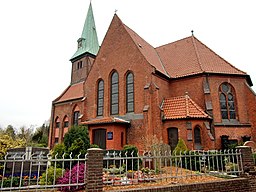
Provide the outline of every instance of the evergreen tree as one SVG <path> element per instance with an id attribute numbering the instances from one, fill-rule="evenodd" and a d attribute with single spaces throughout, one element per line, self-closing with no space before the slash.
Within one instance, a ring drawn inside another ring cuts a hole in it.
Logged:
<path id="1" fill-rule="evenodd" d="M 64 144 L 66 149 L 65 149 L 68 153 L 72 152 L 73 156 L 74 157 L 78 155 L 80 152 L 83 156 L 86 153 L 88 148 L 90 148 L 90 141 L 89 136 L 88 129 L 86 126 L 82 125 L 77 125 L 79 126 L 74 126 L 65 134 L 64 139 Z"/>

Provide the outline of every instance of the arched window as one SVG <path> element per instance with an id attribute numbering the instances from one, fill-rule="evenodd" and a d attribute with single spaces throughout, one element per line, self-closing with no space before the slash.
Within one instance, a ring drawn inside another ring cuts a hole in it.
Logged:
<path id="1" fill-rule="evenodd" d="M 74 109 L 73 116 L 73 125 L 78 125 L 79 115 L 80 117 L 80 111 L 77 105 Z"/>
<path id="2" fill-rule="evenodd" d="M 115 72 L 111 75 L 111 96 L 110 101 L 111 99 L 111 115 L 114 115 L 119 113 L 119 87 L 118 74 L 119 73 Z"/>
<path id="3" fill-rule="evenodd" d="M 126 112 L 134 112 L 134 78 L 133 73 L 129 72 L 126 77 Z"/>
<path id="4" fill-rule="evenodd" d="M 67 116 L 65 116 L 64 120 L 63 127 L 66 128 L 69 126 L 69 121 Z"/>
<path id="5" fill-rule="evenodd" d="M 201 137 L 200 128 L 199 127 L 195 127 L 194 132 L 194 142 L 197 144 L 201 144 Z"/>
<path id="6" fill-rule="evenodd" d="M 59 117 L 56 117 L 55 124 L 55 128 L 60 128 L 60 121 Z"/>
<path id="7" fill-rule="evenodd" d="M 60 118 L 58 117 L 56 117 L 55 122 L 54 138 L 54 142 L 55 144 L 59 142 L 59 138 L 60 128 L 59 130 L 60 126 Z"/>
<path id="8" fill-rule="evenodd" d="M 97 99 L 97 116 L 101 116 L 103 115 L 104 103 L 104 81 L 102 80 L 101 79 L 98 83 Z"/>
<path id="9" fill-rule="evenodd" d="M 69 119 L 67 115 L 66 115 L 63 120 L 63 126 L 62 137 L 62 141 L 65 135 L 68 131 L 69 123 Z"/>
<path id="10" fill-rule="evenodd" d="M 168 143 L 170 146 L 172 151 L 174 150 L 178 143 L 179 136 L 177 135 L 179 135 L 178 132 L 178 128 L 174 127 L 170 128 L 167 129 L 168 133 Z"/>
<path id="11" fill-rule="evenodd" d="M 198 150 L 202 149 L 201 140 L 201 132 L 200 127 L 195 127 L 194 130 L 194 141 L 195 149 Z"/>
<path id="12" fill-rule="evenodd" d="M 233 91 L 231 86 L 227 83 L 223 83 L 220 87 L 220 96 L 219 96 L 221 112 L 222 119 L 228 119 L 228 120 L 232 119 L 236 119 L 235 101 L 234 98 L 234 91 Z"/>

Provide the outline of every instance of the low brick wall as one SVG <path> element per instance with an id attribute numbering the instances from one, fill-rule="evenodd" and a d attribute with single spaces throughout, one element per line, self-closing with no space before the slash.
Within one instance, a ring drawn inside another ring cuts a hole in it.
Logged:
<path id="1" fill-rule="evenodd" d="M 120 190 L 112 190 L 107 192 L 125 192 L 129 191 L 134 192 L 189 192 L 207 192 L 211 191 L 218 192 L 226 192 L 230 191 L 241 192 L 252 192 L 256 190 L 256 189 L 252 190 L 250 184 L 248 180 L 248 178 L 240 178 L 236 179 L 229 179 L 221 181 L 208 182 L 200 183 L 187 184 L 177 185 L 158 187 L 154 187 L 152 186 L 148 188 L 132 189 Z"/>

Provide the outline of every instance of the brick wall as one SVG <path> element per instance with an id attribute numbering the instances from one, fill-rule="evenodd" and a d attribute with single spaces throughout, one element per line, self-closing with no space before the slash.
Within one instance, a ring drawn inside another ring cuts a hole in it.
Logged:
<path id="1" fill-rule="evenodd" d="M 248 112 L 247 112 L 249 116 L 250 121 L 249 121 L 252 125 L 252 135 L 251 133 L 252 139 L 255 143 L 256 141 L 256 96 L 254 92 L 247 86 L 249 85 L 245 85 L 245 89 L 246 97 L 247 104 L 246 104 L 248 107 Z"/>
<path id="2" fill-rule="evenodd" d="M 170 97 L 184 96 L 187 91 L 188 93 L 188 94 L 192 100 L 196 102 L 202 109 L 205 109 L 204 98 L 203 86 L 203 82 L 204 78 L 201 76 L 195 76 L 193 77 L 188 77 L 175 80 L 172 80 L 170 83 Z"/>
<path id="3" fill-rule="evenodd" d="M 198 126 L 199 128 L 200 126 L 201 138 L 201 143 L 204 150 L 214 149 L 215 147 L 215 141 L 212 141 L 204 124 L 204 122 L 207 122 L 207 120 L 202 119 L 190 120 L 192 119 L 188 119 L 184 120 L 177 120 L 165 121 L 163 126 L 162 135 L 163 141 L 164 143 L 168 143 L 168 128 L 174 127 L 178 128 L 178 137 L 184 140 L 187 146 L 190 150 L 194 150 L 195 149 L 194 142 L 194 128 Z M 191 123 L 191 129 L 187 129 L 187 125 L 186 124 L 187 122 Z"/>
<path id="4" fill-rule="evenodd" d="M 237 110 L 237 116 L 240 123 L 248 123 L 248 116 L 247 111 L 248 109 L 246 103 L 246 99 L 245 90 L 247 87 L 245 89 L 245 78 L 239 77 L 221 76 L 216 75 L 212 75 L 208 78 L 211 94 L 213 107 L 214 119 L 215 122 L 221 122 L 220 104 L 219 101 L 219 88 L 222 83 L 227 82 L 232 86 L 233 86 L 235 93 L 235 102 Z"/>
<path id="5" fill-rule="evenodd" d="M 230 191 L 241 192 L 250 191 L 250 185 L 248 179 L 244 178 L 239 178 L 241 179 L 234 179 L 230 180 L 213 182 L 197 183 L 191 184 L 177 185 L 171 186 L 157 187 L 143 188 L 137 189 L 117 190 L 115 191 L 124 192 L 128 191 L 137 192 L 186 192 L 207 192 L 211 191 L 218 192 L 226 192 Z"/>
<path id="6" fill-rule="evenodd" d="M 103 167 L 103 150 L 98 148 L 90 148 L 92 149 L 88 149 L 86 168 L 86 191 L 89 192 L 99 192 L 103 190 L 103 184 L 102 179 L 103 173 L 102 175 Z"/>
<path id="7" fill-rule="evenodd" d="M 87 77 L 94 61 L 94 60 L 93 56 L 86 56 L 72 63 L 72 67 L 71 80 L 71 84 L 72 84 L 85 80 Z M 77 64 L 80 62 L 82 62 L 82 68 L 78 68 Z"/>
<path id="8" fill-rule="evenodd" d="M 94 142 L 94 136 L 93 131 L 97 129 L 102 129 L 102 128 L 106 129 L 106 137 L 108 132 L 112 132 L 113 134 L 113 138 L 111 139 L 106 138 L 106 147 L 108 149 L 122 150 L 123 148 L 123 146 L 121 144 L 125 145 L 127 144 L 126 137 L 126 131 L 127 125 L 125 124 L 114 124 L 106 125 L 103 124 L 99 125 L 93 125 L 89 126 L 89 129 L 91 133 L 89 136 L 90 136 L 90 141 L 92 144 L 96 144 Z M 123 135 L 123 141 L 122 141 L 122 133 Z"/>
<path id="9" fill-rule="evenodd" d="M 72 126 L 73 122 L 73 116 L 74 108 L 77 106 L 79 108 L 80 112 L 80 114 L 83 114 L 83 118 L 85 118 L 84 103 L 79 100 L 75 100 L 77 101 L 72 101 L 60 104 L 54 104 L 54 106 L 52 106 L 54 111 L 54 113 L 51 118 L 50 129 L 49 140 L 48 145 L 51 149 L 53 147 L 55 138 L 55 121 L 58 116 L 60 122 L 60 126 L 58 129 L 58 133 L 59 143 L 63 142 L 64 130 L 64 120 L 66 116 L 68 119 L 69 124 L 68 129 Z"/>

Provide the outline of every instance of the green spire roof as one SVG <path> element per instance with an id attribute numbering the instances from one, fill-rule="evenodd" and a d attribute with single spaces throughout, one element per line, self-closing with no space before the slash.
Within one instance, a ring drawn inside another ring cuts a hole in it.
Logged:
<path id="1" fill-rule="evenodd" d="M 95 55 L 97 55 L 99 49 L 99 45 L 97 35 L 92 8 L 91 2 L 87 13 L 87 16 L 85 21 L 84 26 L 81 37 L 77 40 L 78 44 L 78 46 L 77 50 L 73 56 L 72 56 L 71 60 L 87 52 L 88 53 Z"/>

